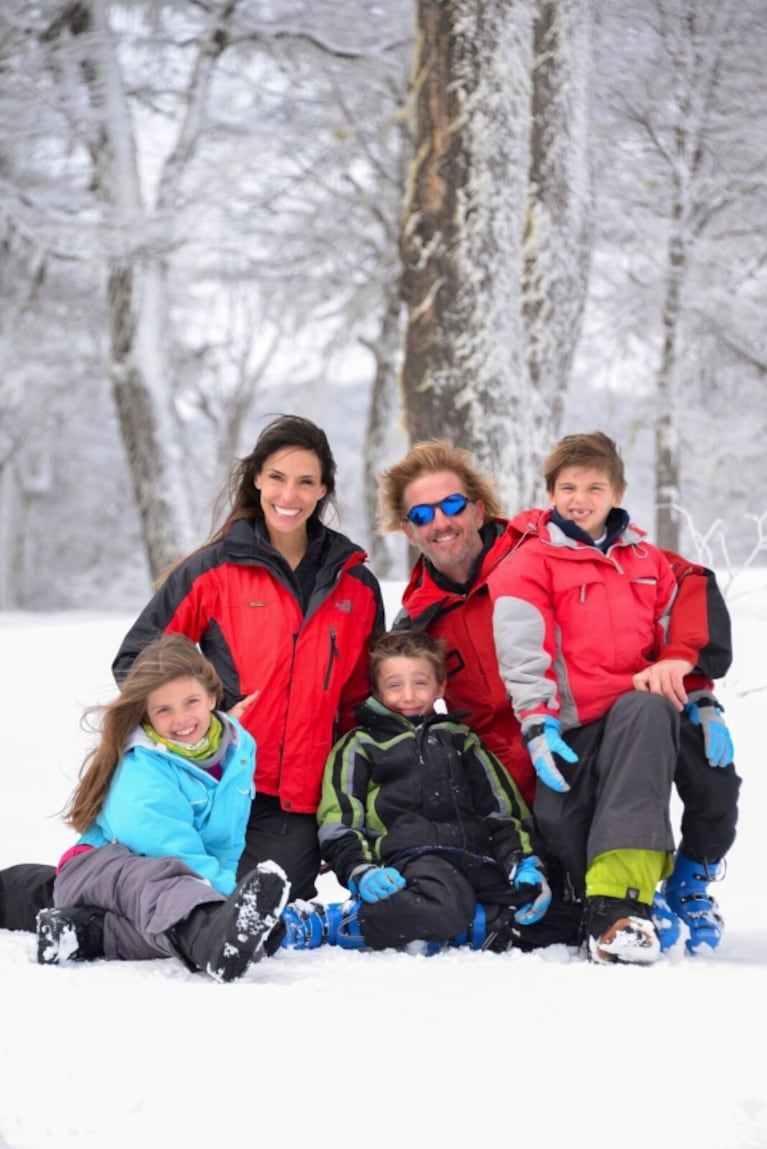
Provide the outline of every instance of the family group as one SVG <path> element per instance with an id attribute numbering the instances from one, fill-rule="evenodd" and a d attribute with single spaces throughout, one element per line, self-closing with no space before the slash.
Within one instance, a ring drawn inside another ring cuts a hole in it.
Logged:
<path id="1" fill-rule="evenodd" d="M 0 928 L 36 930 L 38 962 L 170 957 L 226 983 L 282 948 L 396 949 L 431 954 L 457 944 L 495 952 L 558 945 L 578 947 L 591 962 L 649 965 L 673 945 L 698 955 L 719 945 L 724 923 L 709 886 L 721 878 L 736 832 L 739 789 L 731 738 L 713 687 L 731 665 L 729 614 L 712 571 L 650 544 L 622 505 L 627 484 L 619 448 L 600 430 L 564 436 L 542 463 L 548 506 L 505 517 L 492 484 L 465 451 L 443 440 L 421 441 L 379 476 L 380 529 L 403 532 L 418 555 L 392 626 L 386 629 L 382 594 L 364 551 L 325 521 L 335 505 L 336 465 L 325 433 L 308 419 L 284 414 L 271 421 L 228 478 L 229 515 L 208 542 L 173 566 L 126 635 L 112 665 L 118 696 L 97 709 L 99 740 L 84 762 L 64 817 L 79 837 L 56 866 L 24 863 L 0 871 Z M 318 901 L 317 878 L 329 868 L 350 896 L 331 905 Z M 670 813 L 674 786 L 683 808 L 677 845 Z"/>

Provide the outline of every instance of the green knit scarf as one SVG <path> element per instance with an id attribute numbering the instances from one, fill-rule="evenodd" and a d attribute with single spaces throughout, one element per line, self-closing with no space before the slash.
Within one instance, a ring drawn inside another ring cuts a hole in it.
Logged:
<path id="1" fill-rule="evenodd" d="M 215 713 L 211 711 L 211 722 L 205 737 L 193 746 L 164 738 L 148 723 L 142 724 L 143 730 L 153 742 L 164 745 L 175 753 L 187 758 L 197 761 L 207 759 L 215 755 L 221 743 L 223 732 L 223 724 Z"/>

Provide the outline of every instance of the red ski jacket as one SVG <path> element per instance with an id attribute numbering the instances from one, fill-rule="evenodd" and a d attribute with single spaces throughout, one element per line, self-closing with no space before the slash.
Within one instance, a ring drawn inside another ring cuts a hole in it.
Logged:
<path id="1" fill-rule="evenodd" d="M 422 555 L 417 560 L 402 599 L 402 610 L 393 623 L 393 629 L 409 627 L 423 629 L 441 639 L 445 645 L 447 660 L 446 702 L 449 712 L 467 713 L 466 722 L 503 764 L 519 788 L 529 806 L 532 802 L 535 790 L 535 775 L 529 755 L 521 740 L 519 728 L 498 670 L 492 626 L 492 607 L 486 583 L 491 573 L 510 552 L 521 537 L 519 530 L 505 520 L 497 519 L 482 528 L 486 548 L 471 588 L 464 594 L 448 589 L 449 585 Z"/>
<path id="2" fill-rule="evenodd" d="M 370 639 L 384 629 L 384 610 L 379 584 L 365 563 L 367 555 L 345 536 L 318 523 L 314 529 L 321 543 L 320 565 L 305 613 L 276 553 L 259 534 L 254 522 L 242 520 L 234 522 L 224 539 L 193 554 L 170 574 L 126 635 L 112 666 L 116 680 L 122 681 L 139 651 L 161 632 L 181 632 L 197 643 L 221 676 L 224 687 L 223 710 L 257 690 L 259 695 L 239 719 L 257 743 L 255 778 L 257 792 L 279 797 L 283 809 L 294 813 L 316 813 L 325 761 L 335 740 L 355 724 L 354 708 L 369 695 L 368 667 Z"/>
<path id="3" fill-rule="evenodd" d="M 446 701 L 450 711 L 466 711 L 468 724 L 501 761 L 515 781 L 529 805 L 534 799 L 535 775 L 497 665 L 487 581 L 491 573 L 537 523 L 541 510 L 526 510 L 512 520 L 494 519 L 482 528 L 485 550 L 471 588 L 464 594 L 456 592 L 421 555 L 416 562 L 402 600 L 402 609 L 394 622 L 394 628 L 405 627 L 422 628 L 442 639 L 446 646 L 448 675 Z M 712 571 L 671 552 L 664 552 L 679 585 L 670 620 L 664 657 L 683 657 L 695 664 L 696 670 L 684 680 L 688 690 L 710 688 L 712 680 L 725 676 L 732 658 L 729 614 Z"/>

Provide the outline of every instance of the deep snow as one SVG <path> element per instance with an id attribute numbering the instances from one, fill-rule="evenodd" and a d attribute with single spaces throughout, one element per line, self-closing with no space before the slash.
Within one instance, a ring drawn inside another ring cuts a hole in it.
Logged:
<path id="1" fill-rule="evenodd" d="M 379 1149 L 425 1145 L 448 1149 L 490 1145 L 538 1149 L 589 1146 L 643 1149 L 673 1145 L 693 1149 L 767 1149 L 767 1092 L 763 1057 L 767 1022 L 767 907 L 761 851 L 767 783 L 761 715 L 767 703 L 767 571 L 753 571 L 736 581 L 730 603 L 735 629 L 735 667 L 719 689 L 735 739 L 739 772 L 744 777 L 739 835 L 718 893 L 728 930 L 717 954 L 693 959 L 674 952 L 649 969 L 592 966 L 564 947 L 529 955 L 448 951 L 433 958 L 340 951 L 280 952 L 231 985 L 218 985 L 172 961 L 38 967 L 32 935 L 0 931 L 3 1008 L 0 1017 L 0 1149 L 127 1149 L 181 1146 L 185 1149 L 322 1149 L 332 1146 Z M 57 818 L 90 741 L 79 722 L 83 708 L 112 695 L 110 660 L 130 620 L 122 614 L 0 614 L 4 802 L 0 809 L 0 866 L 22 861 L 54 861 L 73 837 Z M 343 896 L 333 879 L 324 877 L 321 892 L 326 901 Z M 390 616 L 401 587 L 386 587 Z"/>

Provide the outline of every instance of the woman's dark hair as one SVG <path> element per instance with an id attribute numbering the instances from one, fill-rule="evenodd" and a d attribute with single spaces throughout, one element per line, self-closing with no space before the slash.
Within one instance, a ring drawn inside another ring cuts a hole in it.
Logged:
<path id="1" fill-rule="evenodd" d="M 259 493 L 255 486 L 255 478 L 262 469 L 268 457 L 280 450 L 293 447 L 314 452 L 320 463 L 322 484 L 326 487 L 326 493 L 318 502 L 311 517 L 321 520 L 328 505 L 335 507 L 336 473 L 337 465 L 324 431 L 308 419 L 294 415 L 283 414 L 276 417 L 264 427 L 251 453 L 244 458 L 236 460 L 226 484 L 214 502 L 213 521 L 218 522 L 227 507 L 226 516 L 205 542 L 188 554 L 170 564 L 157 580 L 156 585 L 160 585 L 191 556 L 222 539 L 234 522 L 242 519 L 263 521 L 264 515 Z"/>
<path id="2" fill-rule="evenodd" d="M 224 534 L 233 522 L 241 518 L 264 520 L 259 493 L 255 487 L 255 478 L 263 468 L 268 457 L 280 450 L 293 447 L 313 452 L 320 462 L 322 483 L 326 488 L 326 494 L 318 502 L 312 516 L 320 520 L 327 505 L 334 502 L 337 466 L 325 432 L 308 419 L 293 415 L 279 415 L 263 429 L 251 453 L 236 463 L 231 472 L 226 489 L 221 498 L 228 497 L 230 511 L 219 532 L 212 541 Z"/>

